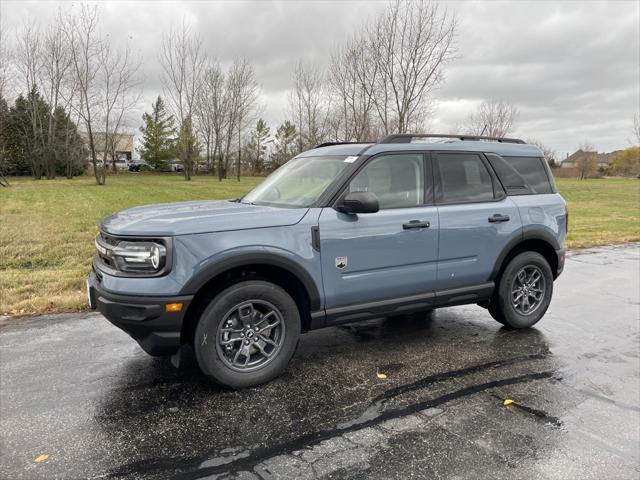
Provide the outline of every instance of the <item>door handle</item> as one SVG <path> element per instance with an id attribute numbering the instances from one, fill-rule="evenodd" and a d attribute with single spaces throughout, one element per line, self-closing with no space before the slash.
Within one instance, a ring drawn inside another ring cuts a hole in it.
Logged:
<path id="1" fill-rule="evenodd" d="M 487 219 L 491 223 L 495 223 L 506 222 L 510 220 L 510 217 L 507 215 L 497 214 L 495 214 Z"/>
<path id="2" fill-rule="evenodd" d="M 413 220 L 406 223 L 403 223 L 403 230 L 416 229 L 429 228 L 431 223 L 427 221 L 423 222 L 418 220 Z"/>

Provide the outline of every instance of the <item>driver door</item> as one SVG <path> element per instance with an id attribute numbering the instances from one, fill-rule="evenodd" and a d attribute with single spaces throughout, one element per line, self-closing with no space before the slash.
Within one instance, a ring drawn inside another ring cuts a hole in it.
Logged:
<path id="1" fill-rule="evenodd" d="M 369 159 L 351 181 L 346 191 L 366 191 L 374 193 L 378 198 L 380 211 L 369 214 L 351 214 L 341 213 L 332 208 L 324 208 L 319 218 L 321 263 L 328 322 L 348 321 L 368 316 L 376 310 L 401 309 L 408 303 L 425 302 L 425 308 L 430 305 L 435 290 L 439 223 L 437 210 L 433 203 L 433 191 L 431 161 L 422 153 L 386 154 Z M 371 302 L 382 303 L 373 306 Z"/>

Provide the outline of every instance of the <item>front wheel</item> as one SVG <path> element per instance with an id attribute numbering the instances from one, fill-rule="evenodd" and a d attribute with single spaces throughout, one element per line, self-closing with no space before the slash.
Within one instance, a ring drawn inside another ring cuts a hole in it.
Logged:
<path id="1" fill-rule="evenodd" d="M 198 363 L 203 373 L 219 384 L 236 389 L 258 385 L 273 379 L 284 371 L 295 350 L 300 334 L 300 316 L 295 302 L 283 289 L 269 282 L 256 280 L 238 283 L 224 290 L 213 299 L 203 313 L 197 326 L 194 339 L 194 349 Z"/>
<path id="2" fill-rule="evenodd" d="M 551 268 L 543 256 L 535 252 L 525 252 L 516 256 L 509 262 L 502 275 L 495 293 L 489 303 L 488 310 L 494 319 L 506 326 L 514 328 L 526 328 L 532 326 L 542 318 L 549 306 L 553 291 L 553 278 Z"/>

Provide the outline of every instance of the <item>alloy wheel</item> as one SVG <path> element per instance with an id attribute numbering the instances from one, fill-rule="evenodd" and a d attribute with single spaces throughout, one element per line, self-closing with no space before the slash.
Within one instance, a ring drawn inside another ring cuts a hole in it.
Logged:
<path id="1" fill-rule="evenodd" d="M 220 359 L 230 368 L 236 371 L 247 372 L 261 368 L 275 358 L 283 346 L 285 334 L 285 324 L 281 312 L 272 304 L 263 300 L 254 299 L 238 304 L 228 311 L 218 326 L 216 346 Z"/>
<path id="2" fill-rule="evenodd" d="M 513 280 L 511 290 L 512 305 L 517 312 L 522 315 L 529 315 L 539 308 L 543 302 L 545 295 L 545 279 L 543 273 L 537 266 L 531 265 L 527 265 L 519 270 Z"/>

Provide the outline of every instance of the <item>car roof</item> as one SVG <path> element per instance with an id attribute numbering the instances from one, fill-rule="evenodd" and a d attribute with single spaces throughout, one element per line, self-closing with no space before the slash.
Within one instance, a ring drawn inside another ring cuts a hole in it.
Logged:
<path id="1" fill-rule="evenodd" d="M 353 143 L 322 146 L 300 153 L 297 157 L 329 156 L 336 155 L 358 155 L 365 154 L 370 155 L 387 152 L 418 151 L 461 151 L 493 153 L 503 156 L 539 157 L 544 156 L 537 146 L 521 143 L 504 143 L 492 141 L 474 140 L 458 140 L 454 139 L 441 142 L 388 143 Z"/>

